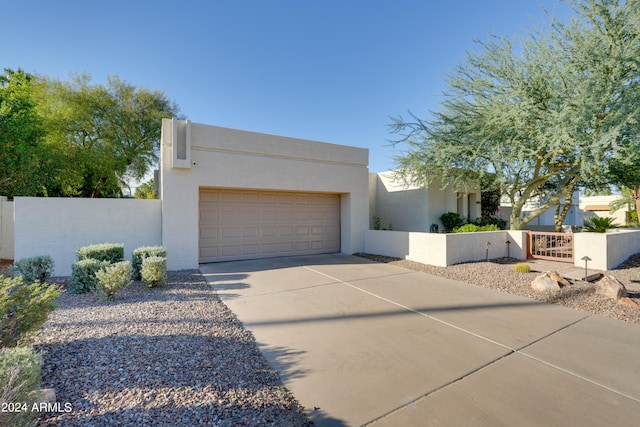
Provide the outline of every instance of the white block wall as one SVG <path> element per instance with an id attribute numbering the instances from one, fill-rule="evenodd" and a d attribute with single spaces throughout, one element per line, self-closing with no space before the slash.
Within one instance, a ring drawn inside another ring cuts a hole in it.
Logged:
<path id="1" fill-rule="evenodd" d="M 14 232 L 15 243 L 14 254 L 15 260 L 38 255 L 49 255 L 55 260 L 55 276 L 67 276 L 71 274 L 71 265 L 76 259 L 75 250 L 86 245 L 102 243 L 125 243 L 125 259 L 131 259 L 131 252 L 138 246 L 161 245 L 161 200 L 61 198 L 15 197 L 14 202 L 15 215 Z"/>
<path id="2" fill-rule="evenodd" d="M 376 254 L 391 256 L 437 266 L 447 266 L 464 262 L 483 260 L 486 258 L 486 243 L 489 242 L 489 259 L 507 256 L 507 252 L 512 258 L 526 259 L 526 231 L 504 231 L 451 234 L 368 230 L 366 237 L 366 252 Z M 507 241 L 511 242 L 509 249 L 507 250 Z"/>

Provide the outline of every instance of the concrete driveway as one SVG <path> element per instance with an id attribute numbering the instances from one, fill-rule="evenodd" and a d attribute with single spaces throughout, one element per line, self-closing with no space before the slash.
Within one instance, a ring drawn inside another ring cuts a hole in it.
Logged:
<path id="1" fill-rule="evenodd" d="M 636 426 L 640 421 L 640 326 L 594 316 L 582 312 L 519 297 L 352 256 L 337 254 L 231 262 L 200 265 L 200 270 L 229 307 L 255 336 L 261 350 L 317 425 L 353 425 L 400 426 L 410 425 L 545 426 Z"/>

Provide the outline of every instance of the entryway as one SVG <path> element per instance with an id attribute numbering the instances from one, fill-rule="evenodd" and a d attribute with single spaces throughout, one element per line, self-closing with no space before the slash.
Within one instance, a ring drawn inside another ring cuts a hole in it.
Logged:
<path id="1" fill-rule="evenodd" d="M 527 235 L 527 258 L 533 258 L 572 263 L 574 262 L 574 244 L 573 233 L 545 232 L 529 231 Z"/>

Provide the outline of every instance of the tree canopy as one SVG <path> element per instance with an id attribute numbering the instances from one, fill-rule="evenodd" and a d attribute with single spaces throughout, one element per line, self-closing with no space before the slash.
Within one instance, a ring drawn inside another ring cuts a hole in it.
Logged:
<path id="1" fill-rule="evenodd" d="M 133 86 L 117 77 L 109 77 L 106 85 L 92 85 L 88 75 L 79 75 L 65 81 L 30 75 L 21 71 L 5 70 L 0 91 L 0 130 L 2 161 L 10 166 L 0 169 L 0 195 L 26 195 L 101 197 L 122 197 L 121 188 L 128 180 L 141 180 L 158 161 L 162 117 L 177 117 L 179 108 L 161 92 Z M 5 156 L 5 152 L 16 154 L 12 157 Z"/>
<path id="2" fill-rule="evenodd" d="M 12 198 L 14 194 L 42 195 L 46 184 L 46 175 L 47 169 L 43 167 L 49 156 L 48 148 L 43 141 L 45 133 L 41 117 L 36 113 L 36 105 L 32 95 L 33 77 L 21 70 L 16 71 L 6 70 L 4 75 L 0 76 L 0 195 L 6 195 Z"/>
<path id="3" fill-rule="evenodd" d="M 573 190 L 579 187 L 597 189 L 611 184 L 609 166 L 616 162 L 627 166 L 640 148 L 640 2 L 615 0 L 569 0 L 575 15 L 567 24 L 552 19 L 547 30 L 533 31 L 514 41 L 500 36 L 480 44 L 480 52 L 467 54 L 465 61 L 449 76 L 440 109 L 424 120 L 412 114 L 410 120 L 395 118 L 391 128 L 401 136 L 395 143 L 406 143 L 408 149 L 397 158 L 398 176 L 408 182 L 427 186 L 437 177 L 457 188 L 463 188 L 466 181 L 495 173 L 495 183 L 512 204 L 511 228 L 519 229 L 548 209 L 565 199 L 568 208 Z M 538 197 L 542 202 L 539 209 L 523 214 L 526 201 Z"/>

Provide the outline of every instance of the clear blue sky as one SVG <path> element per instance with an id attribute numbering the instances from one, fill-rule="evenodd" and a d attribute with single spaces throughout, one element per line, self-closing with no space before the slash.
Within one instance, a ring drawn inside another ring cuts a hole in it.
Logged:
<path id="1" fill-rule="evenodd" d="M 486 40 L 490 34 L 514 36 L 533 26 L 532 20 L 544 20 L 543 8 L 565 17 L 569 8 L 557 0 L 459 0 L 455 1 L 403 0 L 214 0 L 206 1 L 122 0 L 98 1 L 82 0 L 0 0 L 0 66 L 67 80 L 71 73 L 89 72 L 95 83 L 105 83 L 107 75 L 116 75 L 133 84 L 159 90 L 178 103 L 183 114 L 194 122 L 369 148 L 371 172 L 393 169 L 393 148 L 388 146 L 390 116 L 405 115 L 408 110 L 422 117 L 437 107 L 445 76 L 463 59 L 465 52 L 478 49 L 473 40 Z"/>

